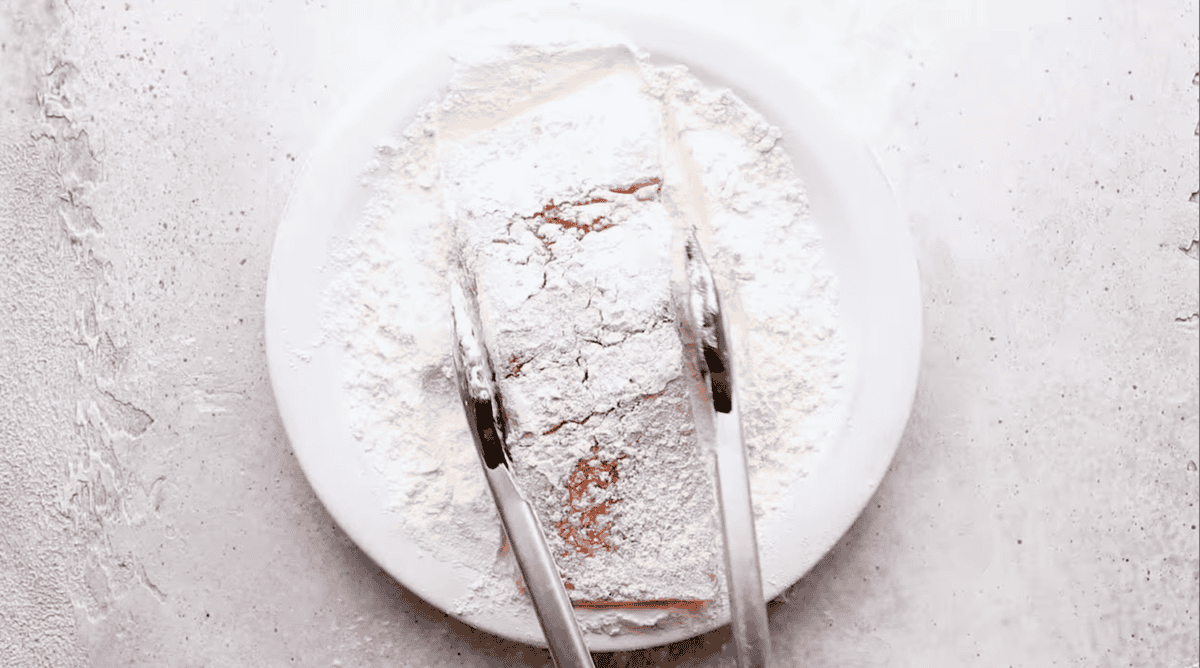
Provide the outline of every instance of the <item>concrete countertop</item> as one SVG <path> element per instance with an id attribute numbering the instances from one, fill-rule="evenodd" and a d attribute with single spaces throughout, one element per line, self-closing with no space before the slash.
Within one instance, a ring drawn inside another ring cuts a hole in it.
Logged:
<path id="1" fill-rule="evenodd" d="M 1195 666 L 1200 662 L 1198 524 L 1197 8 L 1194 2 L 849 3 L 809 6 L 761 1 L 735 8 L 764 48 L 792 64 L 876 156 L 913 231 L 924 291 L 925 343 L 915 409 L 890 471 L 866 511 L 829 555 L 771 609 L 771 629 L 780 666 Z M 263 348 L 263 297 L 273 235 L 300 165 L 323 126 L 387 51 L 480 2 L 301 3 L 0 0 L 0 661 L 5 666 L 546 666 L 546 652 L 478 632 L 426 604 L 378 569 L 332 522 L 297 466 L 275 408 Z M 598 666 L 733 666 L 727 629 L 664 648 L 596 657 Z"/>

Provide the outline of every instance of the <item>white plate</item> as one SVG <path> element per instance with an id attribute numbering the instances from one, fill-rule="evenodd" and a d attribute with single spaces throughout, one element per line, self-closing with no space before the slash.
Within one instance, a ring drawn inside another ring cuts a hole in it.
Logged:
<path id="1" fill-rule="evenodd" d="M 657 59 L 684 64 L 705 81 L 729 87 L 784 132 L 783 142 L 808 190 L 812 215 L 819 225 L 839 279 L 842 294 L 840 324 L 848 343 L 846 382 L 849 420 L 837 443 L 828 445 L 786 507 L 757 528 L 770 544 L 761 557 L 767 599 L 775 597 L 806 573 L 846 531 L 874 492 L 887 469 L 907 421 L 916 384 L 921 338 L 921 307 L 917 271 L 910 240 L 883 177 L 866 149 L 849 138 L 789 70 L 776 66 L 722 30 L 638 6 L 599 8 L 540 7 L 537 17 L 588 20 L 622 33 Z M 351 435 L 340 347 L 318 346 L 308 361 L 298 360 L 293 351 L 309 348 L 320 336 L 319 297 L 333 277 L 318 270 L 327 260 L 330 240 L 349 234 L 370 194 L 358 179 L 380 139 L 397 133 L 449 78 L 453 45 L 481 25 L 496 26 L 521 9 L 508 4 L 464 19 L 397 55 L 338 118 L 315 149 L 293 193 L 275 241 L 266 296 L 266 343 L 273 388 L 292 446 L 314 490 L 336 520 L 358 545 L 401 583 L 437 607 L 448 612 L 479 574 L 434 558 L 416 546 L 386 510 L 385 485 L 374 474 Z M 667 644 L 714 628 L 725 620 L 615 636 L 588 634 L 592 651 L 613 651 Z M 524 642 L 544 644 L 535 619 L 481 611 L 464 620 L 481 629 Z"/>

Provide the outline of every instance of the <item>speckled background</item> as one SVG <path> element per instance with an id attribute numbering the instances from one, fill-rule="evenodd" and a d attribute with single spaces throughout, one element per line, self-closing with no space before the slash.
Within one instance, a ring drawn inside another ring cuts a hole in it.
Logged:
<path id="1" fill-rule="evenodd" d="M 882 2 L 736 4 L 758 43 L 792 65 L 878 159 L 913 230 L 925 298 L 925 343 L 916 406 L 894 464 L 868 509 L 829 556 L 771 608 L 774 649 L 781 666 L 1143 666 L 1186 668 L 1198 665 L 1198 540 L 1197 8 L 1195 2 Z M 7 666 L 546 666 L 546 652 L 494 638 L 444 616 L 381 573 L 333 524 L 296 465 L 274 405 L 263 347 L 263 296 L 273 236 L 298 169 L 325 123 L 388 50 L 481 3 L 417 0 L 371 3 L 0 0 L 0 664 Z M 727 630 L 669 647 L 597 657 L 598 666 L 733 666 Z"/>

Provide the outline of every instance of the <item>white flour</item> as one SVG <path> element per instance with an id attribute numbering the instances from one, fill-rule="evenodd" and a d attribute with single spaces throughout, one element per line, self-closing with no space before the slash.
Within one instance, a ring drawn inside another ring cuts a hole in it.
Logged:
<path id="1" fill-rule="evenodd" d="M 443 276 L 450 252 L 461 253 L 478 283 L 482 321 L 509 419 L 509 448 L 521 486 L 535 506 L 576 603 L 595 610 L 581 620 L 589 631 L 614 633 L 681 614 L 716 614 L 724 605 L 721 547 L 710 460 L 695 444 L 671 296 L 673 231 L 694 224 L 712 263 L 734 331 L 734 356 L 759 526 L 785 503 L 788 487 L 804 475 L 804 463 L 837 431 L 843 344 L 836 331 L 837 286 L 789 159 L 777 143 L 780 133 L 729 91 L 705 86 L 680 67 L 654 67 L 623 46 L 600 42 L 590 48 L 538 45 L 476 55 L 462 65 L 441 100 L 422 111 L 402 135 L 383 146 L 367 178 L 377 194 L 350 238 L 332 254 L 340 275 L 325 298 L 325 328 L 344 344 L 355 436 L 391 490 L 397 520 L 421 547 L 478 570 L 479 582 L 452 612 L 465 617 L 487 606 L 527 607 L 458 401 L 450 359 L 449 307 Z M 660 601 L 638 611 L 628 603 Z"/>

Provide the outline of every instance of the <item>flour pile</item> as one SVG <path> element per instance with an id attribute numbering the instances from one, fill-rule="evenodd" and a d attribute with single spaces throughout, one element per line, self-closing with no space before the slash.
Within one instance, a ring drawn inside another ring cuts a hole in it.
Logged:
<path id="1" fill-rule="evenodd" d="M 734 336 L 734 354 L 757 513 L 761 519 L 779 511 L 805 463 L 837 431 L 844 345 L 836 330 L 838 289 L 779 131 L 729 91 L 706 86 L 684 68 L 656 66 L 625 44 L 518 45 L 464 59 L 445 93 L 418 114 L 401 136 L 382 145 L 367 178 L 375 194 L 358 227 L 332 255 L 340 275 L 324 298 L 324 325 L 344 347 L 354 434 L 391 490 L 398 525 L 435 556 L 475 568 L 479 581 L 453 612 L 466 618 L 487 606 L 529 607 L 475 453 L 455 388 L 445 273 L 449 257 L 461 257 L 477 283 L 483 327 L 507 413 L 510 452 L 519 482 L 536 509 L 576 606 L 596 612 L 580 618 L 586 631 L 614 633 L 663 622 L 674 613 L 715 614 L 724 606 L 721 545 L 711 461 L 695 440 L 672 298 L 673 244 L 678 230 L 695 227 L 721 284 Z"/>

